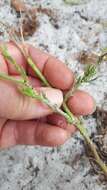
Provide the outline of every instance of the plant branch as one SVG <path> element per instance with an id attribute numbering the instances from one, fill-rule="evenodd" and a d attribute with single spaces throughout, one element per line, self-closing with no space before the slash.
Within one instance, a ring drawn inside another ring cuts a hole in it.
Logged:
<path id="1" fill-rule="evenodd" d="M 8 80 L 13 82 L 17 84 L 22 84 L 23 85 L 24 84 L 24 80 L 22 79 L 19 80 L 14 78 L 15 77 L 12 77 L 3 73 L 0 73 L 0 79 L 4 80 Z"/>

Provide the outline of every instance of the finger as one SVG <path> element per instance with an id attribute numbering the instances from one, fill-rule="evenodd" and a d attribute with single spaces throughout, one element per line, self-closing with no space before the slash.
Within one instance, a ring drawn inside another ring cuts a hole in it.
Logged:
<path id="1" fill-rule="evenodd" d="M 46 78 L 50 83 L 53 87 L 58 88 L 63 90 L 67 90 L 67 89 L 71 88 L 72 84 L 73 84 L 74 80 L 73 72 L 64 64 L 60 61 L 54 57 L 37 49 L 32 46 L 28 45 L 30 46 L 27 46 L 30 56 L 31 54 L 32 59 L 34 62 L 43 73 Z M 12 43 L 7 43 L 7 47 L 10 54 L 16 61 L 19 65 L 21 65 L 26 69 L 27 69 L 29 74 L 33 76 L 35 76 L 35 75 L 32 71 L 28 66 L 26 63 L 26 61 L 20 50 Z M 19 73 L 15 70 L 14 66 L 7 61 L 8 65 L 8 70 L 10 74 L 15 75 Z"/>
<path id="2" fill-rule="evenodd" d="M 38 67 L 43 73 L 46 78 L 50 83 L 53 87 L 64 90 L 70 89 L 73 84 L 74 80 L 74 76 L 72 71 L 64 64 L 60 61 L 54 57 L 49 55 L 49 54 L 44 53 L 41 51 L 36 49 L 32 46 L 29 46 L 29 52 L 33 60 Z M 31 74 L 33 74 L 30 69 L 29 72 Z"/>
<path id="3" fill-rule="evenodd" d="M 65 130 L 53 125 L 54 126 L 47 124 L 41 123 L 34 121 L 26 121 L 18 122 L 14 121 L 10 121 L 6 123 L 6 124 L 3 128 L 1 136 L 0 143 L 1 148 L 5 148 L 17 145 L 33 145 L 52 146 L 58 146 L 62 144 L 70 137 L 69 133 Z"/>
<path id="4" fill-rule="evenodd" d="M 68 103 L 67 103 L 72 113 L 74 113 L 74 114 L 79 116 L 80 115 L 87 115 L 92 114 L 95 110 L 95 102 L 92 96 L 91 96 L 86 92 L 79 90 L 75 92 L 73 96 L 69 98 Z"/>
<path id="5" fill-rule="evenodd" d="M 68 123 L 66 119 L 62 116 L 56 113 L 54 113 L 48 116 L 47 117 L 47 122 L 52 125 L 55 125 L 61 128 L 66 130 L 72 135 L 75 133 L 76 129 L 77 128 L 73 125 Z"/>
<path id="6" fill-rule="evenodd" d="M 0 81 L 0 117 L 4 117 L 8 119 L 19 119 L 23 120 L 26 119 L 30 119 L 42 117 L 47 115 L 53 112 L 51 108 L 50 108 L 46 105 L 32 98 L 22 95 L 19 91 L 16 86 L 8 82 Z M 37 90 L 43 92 L 52 104 L 57 104 L 59 108 L 60 107 L 62 103 L 63 99 L 62 92 L 59 90 L 48 88 L 38 88 Z"/>

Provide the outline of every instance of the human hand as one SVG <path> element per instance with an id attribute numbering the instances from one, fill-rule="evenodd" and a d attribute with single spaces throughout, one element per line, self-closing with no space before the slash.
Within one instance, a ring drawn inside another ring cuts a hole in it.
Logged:
<path id="1" fill-rule="evenodd" d="M 0 80 L 0 147 L 4 148 L 16 145 L 18 144 L 23 145 L 36 145 L 53 146 L 57 146 L 63 144 L 75 131 L 75 126 L 68 124 L 65 119 L 61 116 L 57 114 L 52 113 L 52 111 L 49 107 L 38 101 L 28 97 L 24 96 L 20 93 L 15 85 L 8 81 Z M 7 43 L 8 50 L 13 58 L 17 61 L 17 63 L 23 66 L 27 73 L 30 81 L 34 88 L 38 90 L 42 90 L 46 94 L 48 98 L 52 103 L 56 104 L 60 107 L 63 101 L 63 92 L 70 89 L 72 87 L 74 80 L 74 76 L 71 70 L 70 70 L 60 61 L 48 54 L 44 53 L 37 49 L 29 45 L 27 47 L 30 54 L 33 60 L 37 65 L 38 67 L 43 73 L 47 79 L 54 88 L 50 88 L 42 87 L 42 83 L 35 77 L 35 75 L 29 66 L 28 66 L 24 57 L 15 45 L 11 43 Z M 76 115 L 84 115 L 91 114 L 94 110 L 94 101 L 92 97 L 88 93 L 78 90 L 73 97 L 70 97 L 68 101 L 68 105 L 71 111 Z M 17 78 L 18 74 L 12 65 L 4 59 L 0 53 L 0 72 L 5 73 Z"/>

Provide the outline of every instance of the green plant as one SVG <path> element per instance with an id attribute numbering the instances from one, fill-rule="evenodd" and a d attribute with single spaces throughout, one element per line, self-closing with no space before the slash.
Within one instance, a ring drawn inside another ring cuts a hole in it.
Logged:
<path id="1" fill-rule="evenodd" d="M 97 67 L 94 65 L 90 65 L 92 64 L 88 65 L 85 69 L 84 74 L 79 76 L 79 77 L 76 78 L 76 82 L 73 88 L 66 93 L 64 100 L 67 101 L 70 96 L 72 96 L 75 91 L 81 86 L 85 83 L 90 83 L 94 78 L 97 72 Z"/>
<path id="2" fill-rule="evenodd" d="M 11 64 L 13 64 L 15 68 L 19 73 L 21 75 L 21 79 L 15 79 L 12 77 L 2 73 L 0 73 L 0 79 L 5 80 L 9 80 L 17 85 L 21 93 L 27 96 L 37 99 L 37 100 L 42 102 L 49 106 L 53 111 L 60 114 L 65 117 L 68 122 L 68 123 L 73 124 L 77 127 L 84 138 L 93 155 L 93 157 L 96 162 L 103 172 L 107 179 L 107 166 L 103 162 L 97 152 L 96 146 L 91 140 L 84 125 L 82 120 L 75 117 L 71 112 L 67 106 L 66 102 L 68 98 L 71 94 L 70 95 L 71 91 L 68 92 L 69 96 L 65 95 L 65 98 L 63 104 L 63 110 L 56 105 L 52 105 L 50 101 L 47 98 L 45 94 L 41 93 L 39 93 L 34 89 L 32 87 L 29 83 L 28 77 L 27 77 L 26 73 L 22 67 L 17 64 L 15 60 L 11 57 L 6 46 L 1 46 L 0 49 L 5 59 L 9 60 Z M 73 91 L 75 91 L 78 87 L 84 83 L 89 82 L 93 78 L 96 73 L 96 67 L 93 65 L 89 65 L 91 66 L 88 66 L 83 75 L 78 77 L 74 86 Z M 33 62 L 30 56 L 27 54 L 26 53 L 25 49 L 20 48 L 26 58 L 28 63 L 32 68 L 35 72 L 35 73 L 40 79 L 44 84 L 46 86 L 50 86 L 50 84 L 48 82 L 37 67 Z"/>

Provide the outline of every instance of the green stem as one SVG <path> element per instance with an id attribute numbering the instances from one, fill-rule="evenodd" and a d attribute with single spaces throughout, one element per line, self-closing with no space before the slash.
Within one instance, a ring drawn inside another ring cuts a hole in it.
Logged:
<path id="1" fill-rule="evenodd" d="M 70 111 L 66 104 L 67 103 L 63 103 L 63 109 L 67 112 L 64 112 L 59 108 L 55 105 L 51 105 L 51 104 L 47 98 L 42 95 L 42 96 L 35 91 L 31 88 L 31 93 L 26 93 L 26 89 L 25 91 L 21 91 L 25 93 L 23 94 L 34 98 L 44 103 L 50 107 L 53 111 L 60 114 L 66 118 L 68 122 L 68 123 L 73 124 L 74 124 L 74 120 L 75 121 L 75 125 L 80 132 L 81 134 L 84 138 L 91 151 L 92 152 L 94 157 L 96 161 L 96 162 L 102 170 L 107 179 L 107 166 L 103 162 L 97 152 L 95 144 L 92 142 L 88 134 L 86 129 L 83 125 L 80 120 L 76 118 L 75 120 L 75 117 Z"/>
<path id="2" fill-rule="evenodd" d="M 66 104 L 65 100 L 63 103 L 63 108 L 65 112 L 64 112 L 59 108 L 55 109 L 57 108 L 53 108 L 54 111 L 60 114 L 66 118 L 68 122 L 68 123 L 72 124 L 76 124 L 75 125 L 80 132 L 82 136 L 83 136 L 87 143 L 87 144 L 89 147 L 91 151 L 92 152 L 95 159 L 97 163 L 104 173 L 104 174 L 106 177 L 107 179 L 107 166 L 103 162 L 97 152 L 95 144 L 92 142 L 88 134 L 86 128 L 82 125 L 84 124 L 81 124 L 80 120 L 75 117 L 71 112 Z M 36 68 L 36 72 L 34 66 L 35 65 L 32 61 L 30 57 L 29 59 L 30 65 L 31 65 L 33 70 L 34 70 L 36 74 L 38 74 L 39 78 L 41 79 L 45 86 L 50 86 L 48 82 L 47 82 L 45 78 L 40 71 L 38 73 L 38 68 Z M 48 106 L 48 102 L 45 101 L 44 104 L 45 102 Z"/>
<path id="3" fill-rule="evenodd" d="M 62 107 L 63 105 L 63 110 L 67 113 L 72 120 L 72 124 L 75 124 L 76 118 L 75 116 L 74 118 L 74 116 L 69 109 L 64 100 Z"/>
<path id="4" fill-rule="evenodd" d="M 63 103 L 63 107 L 66 112 L 72 119 L 72 120 L 77 121 L 77 123 L 75 122 L 76 127 L 77 127 L 81 134 L 84 138 L 87 143 L 87 144 L 89 147 L 91 151 L 92 152 L 95 159 L 97 163 L 101 169 L 104 173 L 104 174 L 106 177 L 107 179 L 107 167 L 106 165 L 102 160 L 98 154 L 96 148 L 95 144 L 94 144 L 90 138 L 86 129 L 83 124 L 81 124 L 80 120 L 74 117 L 70 110 L 69 109 L 65 102 Z"/>
<path id="5" fill-rule="evenodd" d="M 56 105 L 54 105 L 49 101 L 45 95 L 46 94 L 41 94 L 39 93 L 34 89 L 30 86 L 29 87 L 26 83 L 23 88 L 21 87 L 20 89 L 21 93 L 22 93 L 27 96 L 34 98 L 37 100 L 41 101 L 41 102 L 46 104 L 47 105 L 56 113 L 58 113 L 67 119 L 68 123 L 72 123 L 73 121 L 73 119 L 66 113 L 62 110 Z"/>
<path id="6" fill-rule="evenodd" d="M 35 63 L 34 65 L 34 63 L 31 58 L 32 57 L 28 57 L 27 60 L 28 63 L 31 67 L 35 73 L 43 83 L 45 86 L 50 87 L 51 87 L 47 80 L 46 79 L 36 65 Z"/>
<path id="7" fill-rule="evenodd" d="M 22 79 L 19 80 L 7 75 L 3 73 L 0 73 L 0 79 L 7 80 L 11 81 L 18 84 L 22 84 L 23 85 L 24 84 L 24 80 Z"/>

